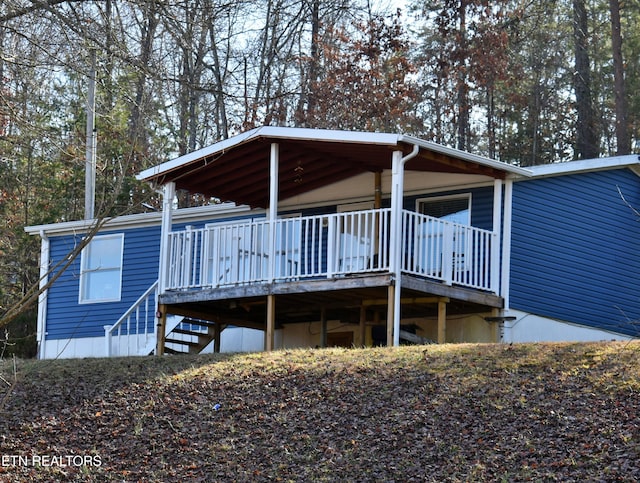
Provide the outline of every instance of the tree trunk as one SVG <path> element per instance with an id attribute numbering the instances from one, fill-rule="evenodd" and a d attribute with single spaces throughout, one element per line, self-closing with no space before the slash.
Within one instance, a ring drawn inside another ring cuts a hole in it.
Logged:
<path id="1" fill-rule="evenodd" d="M 469 90 L 467 82 L 467 74 L 465 61 L 467 57 L 466 20 L 466 15 L 467 1 L 463 0 L 460 4 L 459 9 L 459 48 L 461 53 L 457 67 L 457 104 L 458 108 L 457 131 L 457 148 L 461 150 L 465 150 L 469 148 L 468 144 L 469 132 Z"/>
<path id="2" fill-rule="evenodd" d="M 577 114 L 576 137 L 576 157 L 583 159 L 597 158 L 599 154 L 594 125 L 594 116 L 591 95 L 590 62 L 587 48 L 588 30 L 588 19 L 584 0 L 573 0 L 574 26 L 575 58 L 574 88 L 575 89 Z"/>
<path id="3" fill-rule="evenodd" d="M 619 0 L 610 0 L 611 29 L 612 51 L 614 74 L 615 107 L 616 117 L 615 127 L 616 137 L 616 154 L 619 155 L 629 154 L 631 149 L 627 112 L 627 102 L 624 69 L 624 65 L 622 55 L 622 41 L 620 15 L 620 4 Z"/>
<path id="4" fill-rule="evenodd" d="M 146 151 L 149 141 L 144 124 L 145 120 L 143 114 L 146 110 L 148 73 L 150 70 L 150 63 L 153 47 L 153 41 L 158 23 L 157 13 L 152 3 L 148 8 L 144 10 L 145 16 L 144 22 L 141 26 L 141 39 L 140 46 L 141 52 L 139 58 L 140 69 L 137 74 L 134 103 L 131 110 L 131 115 L 129 123 L 129 135 L 130 141 L 135 151 L 140 152 Z"/>
<path id="5" fill-rule="evenodd" d="M 319 52 L 318 46 L 319 38 L 319 0 L 313 0 L 312 11 L 312 28 L 311 51 L 311 56 L 309 68 L 308 90 L 308 100 L 307 111 L 313 115 L 316 102 L 316 96 L 315 92 L 318 74 Z"/>

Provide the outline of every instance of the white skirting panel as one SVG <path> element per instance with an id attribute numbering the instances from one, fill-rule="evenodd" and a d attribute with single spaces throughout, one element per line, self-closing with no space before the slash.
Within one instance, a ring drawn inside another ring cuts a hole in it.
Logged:
<path id="1" fill-rule="evenodd" d="M 502 333 L 502 341 L 507 343 L 530 342 L 589 342 L 632 339 L 630 337 L 612 332 L 571 323 L 564 321 L 547 318 L 528 313 L 510 309 L 507 315 L 516 317 L 515 321 L 508 321 L 504 323 Z"/>
<path id="2" fill-rule="evenodd" d="M 93 337 L 91 338 L 83 338 L 52 340 L 46 340 L 40 353 L 42 358 L 47 359 L 63 358 L 64 359 L 77 358 L 106 357 L 105 337 Z M 264 332 L 259 330 L 232 327 L 224 330 L 221 337 L 221 352 L 254 352 L 264 350 Z M 203 352 L 213 352 L 213 342 Z M 117 348 L 112 347 L 113 357 L 118 355 Z M 142 348 L 145 344 L 141 343 L 137 346 Z M 140 355 L 147 355 L 142 352 Z"/>
<path id="3" fill-rule="evenodd" d="M 264 331 L 253 329 L 235 327 L 231 327 L 223 330 L 221 334 L 221 345 L 220 352 L 225 353 L 256 352 L 264 351 Z M 214 343 L 212 342 L 201 352 L 206 353 L 213 353 Z"/>
<path id="4" fill-rule="evenodd" d="M 47 340 L 43 342 L 44 346 L 40 353 L 42 358 L 47 359 L 51 359 L 60 358 L 65 359 L 74 358 L 105 357 L 106 350 L 104 337 L 92 337 L 90 338 L 60 339 L 52 340 Z"/>

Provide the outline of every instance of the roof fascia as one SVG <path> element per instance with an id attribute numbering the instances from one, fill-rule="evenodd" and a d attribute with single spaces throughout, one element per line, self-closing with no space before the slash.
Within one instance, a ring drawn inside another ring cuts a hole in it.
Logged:
<path id="1" fill-rule="evenodd" d="M 220 153 L 258 138 L 268 138 L 301 141 L 334 142 L 371 144 L 397 146 L 400 136 L 396 134 L 368 132 L 313 129 L 269 126 L 263 126 L 218 142 L 209 146 L 166 162 L 143 171 L 135 176 L 139 180 L 144 180 L 158 176 L 202 158 Z"/>
<path id="2" fill-rule="evenodd" d="M 180 223 L 202 221 L 216 216 L 241 214 L 252 210 L 249 206 L 243 205 L 238 206 L 233 203 L 222 203 L 220 204 L 178 209 L 174 211 L 173 220 Z M 113 217 L 106 222 L 101 231 L 109 231 L 161 225 L 162 212 L 153 212 L 151 213 L 143 213 Z M 87 232 L 96 222 L 96 220 L 80 220 L 68 222 L 29 226 L 24 228 L 25 232 L 31 235 L 38 235 L 42 233 L 51 236 L 60 236 Z"/>
<path id="3" fill-rule="evenodd" d="M 533 166 L 528 168 L 532 173 L 532 177 L 536 178 L 569 174 L 575 174 L 585 172 L 591 172 L 614 169 L 629 168 L 637 170 L 640 166 L 640 156 L 636 155 L 624 155 L 611 157 L 580 160 Z"/>

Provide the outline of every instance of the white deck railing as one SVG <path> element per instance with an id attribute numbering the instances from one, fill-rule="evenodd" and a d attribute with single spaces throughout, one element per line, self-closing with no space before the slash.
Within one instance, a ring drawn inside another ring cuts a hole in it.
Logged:
<path id="1" fill-rule="evenodd" d="M 403 257 L 402 270 L 407 273 L 443 281 L 449 285 L 454 284 L 484 290 L 496 291 L 497 271 L 499 260 L 497 253 L 498 243 L 498 235 L 493 232 L 408 211 L 403 211 L 402 231 L 405 235 L 403 245 L 408 256 Z"/>
<path id="2" fill-rule="evenodd" d="M 156 280 L 120 318 L 113 326 L 104 326 L 105 334 L 105 346 L 106 357 L 117 356 L 146 355 L 155 347 L 156 337 L 156 315 L 158 282 Z"/>
<path id="3" fill-rule="evenodd" d="M 218 224 L 196 229 L 188 227 L 184 230 L 171 232 L 168 238 L 168 257 L 165 290 L 183 290 L 213 288 L 223 286 L 316 278 L 328 278 L 389 270 L 390 208 L 303 217 L 283 218 L 276 220 L 273 233 L 269 231 L 269 222 L 265 220 Z M 478 289 L 496 291 L 496 268 L 499 263 L 497 233 L 407 211 L 403 211 L 401 236 L 402 270 L 407 273 Z"/>

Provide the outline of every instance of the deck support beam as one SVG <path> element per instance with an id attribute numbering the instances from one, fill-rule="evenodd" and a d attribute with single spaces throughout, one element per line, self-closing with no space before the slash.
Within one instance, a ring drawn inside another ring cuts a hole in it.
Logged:
<path id="1" fill-rule="evenodd" d="M 275 295 L 267 295 L 267 310 L 265 340 L 265 351 L 274 351 L 274 340 L 275 318 Z"/>

